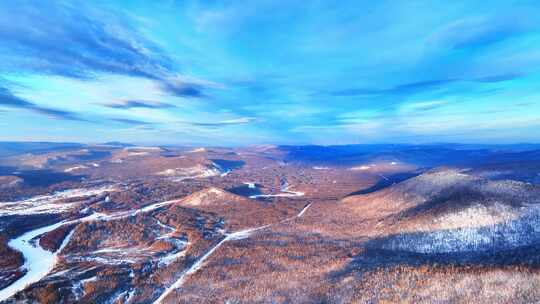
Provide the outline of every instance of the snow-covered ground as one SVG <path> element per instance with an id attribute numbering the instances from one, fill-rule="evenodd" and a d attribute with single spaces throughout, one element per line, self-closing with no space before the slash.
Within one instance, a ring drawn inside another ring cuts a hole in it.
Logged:
<path id="1" fill-rule="evenodd" d="M 24 183 L 24 180 L 21 178 L 13 176 L 0 176 L 0 189 L 5 189 L 15 187 Z"/>
<path id="2" fill-rule="evenodd" d="M 256 187 L 256 183 L 252 182 L 244 182 L 244 184 L 248 186 L 249 189 L 255 189 Z"/>
<path id="3" fill-rule="evenodd" d="M 302 217 L 309 208 L 310 206 L 311 208 L 311 203 L 309 204 L 307 204 L 300 212 L 297 216 L 298 217 Z"/>
<path id="4" fill-rule="evenodd" d="M 179 200 L 170 200 L 168 201 L 167 201 L 151 204 L 136 210 L 128 212 L 127 216 L 131 216 L 136 215 L 140 213 L 144 213 L 152 211 L 168 205 L 170 205 L 178 201 Z"/>
<path id="5" fill-rule="evenodd" d="M 220 167 L 213 163 L 210 165 L 203 165 L 199 164 L 194 166 L 185 168 L 181 168 L 167 169 L 156 173 L 157 175 L 168 176 L 173 178 L 172 180 L 176 182 L 184 181 L 188 179 L 205 178 L 217 176 L 225 177 L 230 171 L 223 171 Z"/>
<path id="6" fill-rule="evenodd" d="M 88 167 L 84 165 L 79 165 L 71 167 L 65 169 L 64 172 L 68 173 L 74 171 L 83 169 L 87 169 Z"/>
<path id="7" fill-rule="evenodd" d="M 127 156 L 129 157 L 132 156 L 143 156 L 150 155 L 150 152 L 143 151 L 141 152 L 128 152 Z"/>
<path id="8" fill-rule="evenodd" d="M 267 224 L 263 226 L 252 228 L 246 229 L 239 231 L 227 234 L 222 240 L 212 247 L 201 257 L 188 269 L 182 273 L 180 277 L 160 295 L 161 296 L 152 303 L 157 304 L 162 303 L 164 299 L 168 296 L 175 290 L 181 287 L 185 282 L 188 277 L 193 274 L 199 270 L 204 266 L 204 262 L 220 247 L 225 243 L 229 241 L 240 240 L 250 237 L 252 233 L 271 227 L 276 224 Z M 296 216 L 289 218 L 285 219 L 277 223 L 277 224 L 285 222 L 292 220 L 296 218 L 302 217 L 311 205 L 312 204 L 307 204 Z"/>
<path id="9" fill-rule="evenodd" d="M 71 238 L 73 231 L 68 234 L 63 241 L 59 249 L 54 253 L 39 247 L 38 240 L 32 240 L 58 228 L 65 225 L 69 225 L 104 218 L 102 214 L 95 213 L 86 217 L 69 221 L 63 221 L 27 232 L 19 237 L 9 241 L 8 245 L 12 248 L 22 253 L 25 260 L 23 267 L 26 271 L 24 275 L 12 284 L 0 291 L 0 302 L 12 296 L 17 292 L 22 290 L 31 284 L 37 282 L 47 275 L 54 267 L 57 261 L 57 256 L 65 247 Z"/>
<path id="10" fill-rule="evenodd" d="M 74 220 L 66 220 L 30 231 L 17 238 L 10 241 L 9 246 L 23 254 L 25 261 L 23 268 L 27 271 L 24 275 L 12 284 L 0 291 L 0 301 L 7 299 L 28 286 L 39 281 L 48 275 L 55 266 L 58 256 L 69 242 L 73 234 L 74 229 L 68 234 L 57 251 L 53 252 L 44 249 L 39 246 L 39 237 L 62 226 L 92 221 L 106 221 L 124 218 L 152 211 L 174 203 L 179 200 L 170 200 L 151 204 L 135 210 L 123 211 L 110 214 L 96 213 Z M 163 240 L 177 241 L 175 248 L 166 254 L 156 256 L 151 247 L 145 248 L 102 248 L 94 252 L 89 256 L 75 256 L 66 258 L 79 258 L 107 264 L 120 264 L 136 262 L 135 256 L 153 257 L 159 266 L 166 266 L 176 261 L 186 254 L 186 249 L 189 244 L 186 240 L 177 239 L 173 234 L 176 228 L 164 224 L 158 221 L 158 226 L 166 233 L 158 238 Z M 100 188 L 88 189 L 75 189 L 59 192 L 51 195 L 34 197 L 23 201 L 6 203 L 2 210 L 11 214 L 18 212 L 25 214 L 32 214 L 44 212 L 63 212 L 72 208 L 71 203 L 56 206 L 55 202 L 61 199 L 94 195 L 115 190 L 114 186 L 105 186 Z M 208 258 L 225 242 L 247 238 L 256 231 L 269 228 L 272 224 L 243 230 L 224 235 L 224 239 L 213 247 L 182 274 L 180 278 L 161 295 L 157 302 L 161 301 L 173 290 L 181 286 L 186 278 L 200 269 Z M 290 191 L 289 184 L 284 184 L 279 195 L 290 196 L 304 195 L 300 192 Z M 295 217 L 302 217 L 310 205 L 306 205 Z M 80 291 L 82 285 L 74 287 Z M 292 217 L 281 222 L 292 220 Z M 58 207 L 66 205 L 64 209 Z M 56 273 L 51 276 L 60 275 Z"/>
<path id="11" fill-rule="evenodd" d="M 77 300 L 84 296 L 84 288 L 83 288 L 86 283 L 96 281 L 98 280 L 98 277 L 94 277 L 96 276 L 85 279 L 83 279 L 75 283 L 72 288 L 73 292 L 74 295 Z"/>
<path id="12" fill-rule="evenodd" d="M 164 235 L 155 239 L 165 241 L 172 245 L 173 249 L 166 252 L 158 251 L 152 246 L 146 246 L 133 247 L 127 246 L 111 247 L 107 247 L 96 250 L 88 254 L 86 253 L 70 255 L 66 257 L 69 262 L 94 262 L 109 265 L 115 265 L 132 264 L 145 261 L 156 261 L 160 267 L 169 265 L 186 254 L 186 249 L 189 244 L 186 240 L 168 235 Z"/>
<path id="13" fill-rule="evenodd" d="M 68 234 L 57 251 L 53 253 L 40 247 L 37 240 L 31 240 L 62 226 L 91 221 L 104 221 L 123 218 L 133 216 L 138 214 L 152 211 L 175 202 L 175 200 L 156 203 L 146 206 L 140 209 L 129 211 L 124 211 L 112 214 L 94 213 L 83 218 L 67 221 L 63 221 L 27 232 L 19 237 L 11 240 L 8 245 L 23 254 L 25 261 L 23 268 L 28 272 L 12 284 L 0 291 L 0 301 L 7 299 L 28 286 L 44 278 L 54 267 L 57 260 L 57 256 L 69 242 L 73 231 Z M 61 192 L 48 196 L 43 196 L 32 198 L 26 201 L 35 202 L 40 202 L 69 197 L 76 197 L 95 194 L 112 190 L 109 185 L 109 188 L 104 187 L 99 189 L 75 189 Z M 94 259 L 105 263 L 111 262 L 112 260 L 99 256 Z M 122 260 L 114 260 L 117 262 L 132 262 L 128 259 Z"/>
<path id="14" fill-rule="evenodd" d="M 254 199 L 260 198 L 279 197 L 300 197 L 305 195 L 305 193 L 303 192 L 290 190 L 291 186 L 286 183 L 282 186 L 281 190 L 281 193 L 273 194 L 262 194 L 252 195 L 248 197 Z"/>
<path id="15" fill-rule="evenodd" d="M 348 170 L 358 171 L 358 170 L 362 171 L 369 170 L 371 167 L 371 165 L 360 165 L 362 166 L 353 167 Z"/>
<path id="16" fill-rule="evenodd" d="M 218 243 L 209 250 L 200 258 L 188 269 L 182 273 L 180 277 L 170 286 L 162 293 L 158 299 L 153 302 L 155 304 L 159 304 L 171 293 L 182 286 L 187 278 L 192 274 L 198 271 L 204 265 L 203 263 L 222 245 L 226 242 L 232 240 L 237 240 L 244 239 L 249 237 L 250 233 L 256 230 L 263 229 L 271 225 L 266 226 L 244 230 L 229 234 Z"/>
<path id="17" fill-rule="evenodd" d="M 159 258 L 158 259 L 158 264 L 160 267 L 167 266 L 174 262 L 185 255 L 186 254 L 186 250 L 189 246 L 189 242 L 176 239 L 172 239 L 176 241 L 177 241 L 176 248 L 176 250 L 174 250 Z"/>
<path id="18" fill-rule="evenodd" d="M 202 191 L 196 192 L 190 195 L 188 199 L 183 201 L 184 205 L 191 206 L 201 206 L 206 205 L 213 202 L 214 199 L 219 198 L 223 198 L 230 194 L 220 188 L 211 187 Z"/>
<path id="19" fill-rule="evenodd" d="M 226 177 L 231 171 L 230 169 L 226 169 L 226 170 L 221 166 L 218 164 L 214 162 L 212 162 L 212 167 L 218 170 L 219 172 L 219 176 L 222 177 Z"/>
<path id="20" fill-rule="evenodd" d="M 116 191 L 115 185 L 108 185 L 96 188 L 87 188 L 73 189 L 62 191 L 49 195 L 43 195 L 24 200 L 12 202 L 0 203 L 0 216 L 17 215 L 45 214 L 47 213 L 54 214 L 66 212 L 76 206 L 79 202 L 69 203 L 63 203 L 61 204 L 57 203 L 59 200 L 80 197 L 85 197 L 102 194 L 108 192 Z"/>
<path id="21" fill-rule="evenodd" d="M 200 147 L 201 148 L 196 148 L 187 152 L 188 153 L 202 153 L 207 151 L 206 148 Z"/>
<path id="22" fill-rule="evenodd" d="M 31 284 L 37 282 L 51 271 L 56 263 L 57 253 L 63 249 L 71 236 L 71 232 L 66 238 L 59 249 L 54 253 L 44 249 L 39 246 L 37 241 L 32 241 L 34 238 L 51 231 L 65 224 L 64 222 L 54 224 L 30 231 L 17 238 L 10 241 L 8 245 L 14 249 L 23 253 L 25 261 L 23 267 L 28 272 L 12 284 L 0 291 L 0 302 L 10 297 L 16 293 L 22 290 Z"/>
<path id="23" fill-rule="evenodd" d="M 486 226 L 479 227 L 451 229 L 410 233 L 392 236 L 385 240 L 382 247 L 386 249 L 424 253 L 445 253 L 468 252 L 494 252 L 502 250 L 509 250 L 538 243 L 540 239 L 540 206 L 530 206 L 520 216 L 516 218 L 515 214 L 509 214 L 508 218 L 504 219 L 498 218 L 498 223 L 486 223 Z M 476 215 L 468 213 L 464 215 L 468 220 Z M 454 220 L 454 216 L 447 219 Z M 483 216 L 480 213 L 478 217 Z"/>
<path id="24" fill-rule="evenodd" d="M 379 176 L 385 180 L 390 182 L 391 180 L 389 178 L 382 174 L 378 174 Z"/>
<path id="25" fill-rule="evenodd" d="M 176 229 L 174 227 L 164 224 L 160 221 L 156 219 L 157 224 L 163 229 L 164 229 L 169 232 L 168 233 L 161 236 L 157 239 L 169 236 L 172 232 L 176 231 Z"/>

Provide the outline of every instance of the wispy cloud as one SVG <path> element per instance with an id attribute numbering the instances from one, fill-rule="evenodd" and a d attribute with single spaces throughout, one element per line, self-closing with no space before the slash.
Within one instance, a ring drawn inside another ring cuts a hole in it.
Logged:
<path id="1" fill-rule="evenodd" d="M 110 122 L 111 121 L 128 125 L 137 126 L 147 126 L 152 125 L 152 123 L 140 120 L 135 119 L 119 118 L 110 118 Z"/>
<path id="2" fill-rule="evenodd" d="M 206 89 L 222 89 L 225 87 L 222 85 L 214 82 L 192 77 L 182 76 L 178 75 L 174 75 L 166 78 L 161 82 L 161 86 L 163 90 L 173 95 L 181 97 L 194 98 L 208 97 L 208 95 L 203 92 Z"/>
<path id="3" fill-rule="evenodd" d="M 114 103 L 105 104 L 103 105 L 110 108 L 119 109 L 126 109 L 139 108 L 158 109 L 171 108 L 175 106 L 171 104 L 145 100 L 124 100 L 126 101 L 122 101 Z"/>
<path id="4" fill-rule="evenodd" d="M 422 1 L 412 6 L 407 1 L 307 2 L 269 0 L 248 2 L 202 1 L 133 2 L 126 6 L 125 1 L 112 0 L 107 2 L 35 1 L 0 1 L 0 86 L 10 89 L 1 92 L 0 108 L 9 110 L 2 115 L 2 122 L 11 126 L 9 133 L 41 132 L 42 126 L 28 126 L 17 113 L 25 111 L 57 119 L 55 126 L 43 131 L 48 136 L 66 136 L 92 140 L 98 127 L 115 140 L 140 140 L 179 142 L 266 141 L 294 143 L 330 141 L 342 142 L 384 138 L 436 136 L 450 133 L 473 138 L 475 125 L 489 125 L 494 131 L 499 125 L 501 133 L 521 136 L 521 132 L 512 130 L 505 112 L 510 113 L 521 126 L 535 126 L 532 116 L 540 114 L 538 83 L 540 79 L 540 7 L 532 1 L 492 1 L 488 9 L 484 3 L 465 1 L 450 4 L 432 1 Z M 93 124 L 62 124 L 61 120 L 89 120 Z M 527 136 L 538 142 L 540 132 L 529 132 Z M 158 136 L 154 134 L 183 134 L 179 136 Z"/>
<path id="5" fill-rule="evenodd" d="M 41 114 L 54 119 L 58 119 L 78 121 L 87 121 L 76 114 L 72 112 L 68 111 L 62 110 L 41 106 L 29 101 L 19 97 L 13 94 L 8 88 L 0 86 L 0 106 L 5 106 L 13 108 L 29 110 L 39 114 Z"/>
<path id="6" fill-rule="evenodd" d="M 406 112 L 427 111 L 439 108 L 444 106 L 448 104 L 448 101 L 444 100 L 436 100 L 434 101 L 424 101 L 405 104 L 400 108 Z"/>
<path id="7" fill-rule="evenodd" d="M 352 88 L 330 92 L 331 95 L 336 96 L 347 96 L 370 95 L 395 94 L 412 94 L 441 87 L 447 84 L 457 81 L 453 79 L 441 79 L 439 80 L 430 80 L 414 82 L 402 84 L 389 88 L 385 89 L 367 88 Z"/>
<path id="8" fill-rule="evenodd" d="M 512 80 L 523 76 L 522 74 L 514 73 L 507 73 L 503 74 L 497 74 L 477 77 L 465 78 L 446 79 L 430 80 L 414 82 L 401 84 L 396 86 L 384 89 L 372 88 L 351 88 L 329 92 L 329 94 L 333 96 L 345 97 L 348 96 L 363 96 L 386 95 L 410 95 L 443 88 L 449 85 L 459 82 L 502 82 Z"/>
<path id="9" fill-rule="evenodd" d="M 137 33 L 127 22 L 101 11 L 87 10 L 83 14 L 78 5 L 61 2 L 51 5 L 41 2 L 26 2 L 20 3 L 2 2 L 0 12 L 0 39 L 2 39 L 2 55 L 12 60 L 2 62 L 3 68 L 19 71 L 22 69 L 33 72 L 83 78 L 90 77 L 96 72 L 107 72 L 154 78 L 158 78 L 171 69 L 171 62 L 163 52 L 157 47 Z"/>
<path id="10" fill-rule="evenodd" d="M 43 2 L 25 2 L 21 3 L 1 2 L 0 8 L 0 68 L 5 71 L 23 72 L 54 75 L 82 79 L 92 78 L 102 73 L 126 75 L 151 79 L 161 83 L 164 89 L 174 95 L 186 97 L 202 97 L 204 88 L 200 83 L 194 84 L 188 81 L 180 81 L 178 67 L 166 52 L 158 45 L 147 39 L 132 25 L 131 20 L 122 14 L 109 12 L 85 5 L 62 2 L 49 5 Z"/>
<path id="11" fill-rule="evenodd" d="M 201 86 L 192 84 L 183 83 L 179 84 L 171 82 L 164 82 L 163 85 L 164 90 L 174 95 L 182 97 L 203 97 L 202 88 Z"/>
<path id="12" fill-rule="evenodd" d="M 523 74 L 512 72 L 514 73 L 509 73 L 494 75 L 484 76 L 476 78 L 475 80 L 479 82 L 493 83 L 500 82 L 508 81 L 520 78 L 520 77 L 524 76 Z"/>
<path id="13" fill-rule="evenodd" d="M 209 127 L 218 127 L 234 125 L 242 125 L 251 123 L 256 121 L 256 119 L 252 117 L 244 117 L 240 118 L 232 119 L 228 120 L 224 120 L 215 122 L 189 122 L 187 123 L 194 126 Z"/>
<path id="14" fill-rule="evenodd" d="M 475 17 L 458 20 L 451 23 L 435 33 L 430 39 L 435 43 L 444 45 L 456 49 L 478 47 L 484 47 L 513 37 L 522 33 L 531 28 L 532 24 L 528 21 L 527 14 L 521 16 L 517 15 L 504 16 L 500 17 Z"/>

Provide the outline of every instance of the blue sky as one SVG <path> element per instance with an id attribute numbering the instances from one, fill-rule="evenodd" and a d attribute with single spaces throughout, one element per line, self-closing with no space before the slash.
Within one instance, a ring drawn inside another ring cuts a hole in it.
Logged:
<path id="1" fill-rule="evenodd" d="M 113 140 L 148 144 L 234 145 L 263 144 L 424 143 L 435 142 L 492 143 L 540 142 L 540 5 L 535 1 L 466 1 L 103 1 L 70 2 L 58 1 L 0 1 L 0 140 L 27 140 L 101 142 Z"/>

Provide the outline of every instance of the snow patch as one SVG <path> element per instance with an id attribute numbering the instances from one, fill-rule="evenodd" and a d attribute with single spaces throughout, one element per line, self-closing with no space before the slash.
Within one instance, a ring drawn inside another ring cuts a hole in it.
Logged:
<path id="1" fill-rule="evenodd" d="M 86 283 L 97 281 L 98 278 L 95 276 L 90 278 L 80 280 L 73 284 L 72 289 L 73 293 L 75 296 L 76 300 L 78 300 L 83 296 L 85 295 L 84 289 L 83 288 Z"/>
<path id="2" fill-rule="evenodd" d="M 199 206 L 206 205 L 209 201 L 211 202 L 216 198 L 220 198 L 227 194 L 224 190 L 218 188 L 212 187 L 201 191 L 193 193 L 193 194 L 189 196 L 184 200 L 183 201 L 185 205 L 194 206 Z"/>
<path id="3" fill-rule="evenodd" d="M 131 157 L 132 156 L 145 156 L 150 154 L 150 152 L 146 152 L 144 151 L 142 152 L 128 152 L 127 156 Z"/>
<path id="4" fill-rule="evenodd" d="M 502 250 L 509 250 L 538 243 L 540 238 L 540 206 L 535 206 L 527 209 L 523 215 L 515 219 L 511 219 L 492 225 L 471 228 L 467 227 L 463 228 L 410 233 L 392 236 L 383 242 L 382 248 L 394 250 L 410 251 L 422 253 L 445 253 L 468 252 L 496 252 Z M 466 214 L 457 215 L 459 221 L 463 221 L 463 217 L 473 221 L 478 218 L 474 215 L 466 213 Z"/>
<path id="5" fill-rule="evenodd" d="M 298 217 L 302 217 L 309 208 L 311 206 L 311 202 L 310 204 L 307 204 L 300 212 L 297 216 Z"/>
<path id="6" fill-rule="evenodd" d="M 189 179 L 201 178 L 205 178 L 217 176 L 225 176 L 230 172 L 224 172 L 220 167 L 213 163 L 209 165 L 203 165 L 199 164 L 192 167 L 182 168 L 167 169 L 163 171 L 156 173 L 158 175 L 174 177 L 173 181 L 180 182 Z"/>
<path id="7" fill-rule="evenodd" d="M 78 219 L 69 221 L 63 221 L 47 226 L 30 231 L 17 238 L 9 241 L 8 245 L 14 249 L 22 253 L 25 259 L 23 267 L 28 272 L 12 284 L 0 291 L 0 302 L 11 297 L 16 293 L 24 289 L 28 286 L 40 280 L 48 274 L 54 267 L 57 261 L 57 255 L 63 250 L 70 240 L 74 230 L 69 233 L 63 241 L 59 249 L 54 253 L 44 249 L 39 246 L 37 241 L 32 240 L 62 226 L 97 220 L 108 220 L 129 217 L 144 212 L 148 212 L 176 202 L 176 200 L 171 200 L 150 205 L 134 211 L 121 212 L 114 214 L 108 215 L 100 213 L 94 213 L 88 216 Z M 131 259 L 110 259 L 103 257 L 75 257 L 69 256 L 68 259 L 75 259 L 87 261 L 93 261 L 106 264 L 114 264 L 114 265 L 130 263 L 136 263 L 136 261 Z M 74 193 L 80 193 L 78 188 Z M 84 193 L 89 193 L 87 188 Z M 114 250 L 109 251 L 114 253 Z"/>
<path id="8" fill-rule="evenodd" d="M 185 242 L 184 245 L 183 249 L 178 251 L 174 251 L 158 259 L 158 266 L 160 267 L 167 266 L 178 260 L 180 258 L 185 256 L 187 252 L 188 251 L 184 249 L 189 246 L 189 243 Z"/>
<path id="9" fill-rule="evenodd" d="M 26 272 L 23 276 L 13 283 L 0 291 L 0 302 L 9 298 L 33 283 L 37 282 L 47 275 L 53 268 L 57 260 L 57 253 L 62 250 L 69 240 L 71 232 L 66 238 L 57 252 L 51 252 L 42 248 L 38 245 L 39 241 L 31 241 L 35 238 L 56 229 L 65 223 L 61 222 L 55 224 L 36 229 L 26 233 L 21 236 L 9 241 L 8 245 L 12 248 L 22 253 L 24 257 L 25 261 L 22 267 Z"/>
<path id="10" fill-rule="evenodd" d="M 126 151 L 130 151 L 134 150 L 138 151 L 142 150 L 151 151 L 161 151 L 161 149 L 160 147 L 146 146 L 133 146 L 131 147 L 125 147 L 124 150 Z"/>
<path id="11" fill-rule="evenodd" d="M 248 238 L 255 232 L 261 230 L 268 228 L 275 224 L 269 224 L 263 226 L 252 228 L 247 229 L 228 234 L 219 242 L 209 250 L 200 258 L 188 269 L 182 273 L 180 277 L 159 296 L 152 304 L 158 304 L 162 303 L 165 298 L 176 289 L 180 288 L 185 282 L 188 277 L 199 270 L 204 266 L 204 262 L 221 246 L 227 241 L 240 240 Z M 283 223 L 291 220 L 295 218 L 302 217 L 305 212 L 311 205 L 310 203 L 303 208 L 299 214 L 294 217 L 288 218 L 281 221 L 278 223 Z"/>
<path id="12" fill-rule="evenodd" d="M 247 185 L 249 189 L 255 189 L 256 187 L 256 183 L 252 182 L 244 182 L 243 184 Z"/>
<path id="13" fill-rule="evenodd" d="M 65 203 L 56 203 L 60 200 L 80 197 L 82 198 L 102 194 L 102 193 L 116 191 L 116 186 L 108 185 L 97 188 L 88 188 L 72 189 L 58 192 L 51 195 L 46 195 L 36 196 L 29 199 L 13 202 L 0 203 L 0 216 L 15 215 L 49 214 L 53 214 L 62 213 L 70 210 L 79 204 L 81 202 Z"/>
<path id="14" fill-rule="evenodd" d="M 83 169 L 87 169 L 88 167 L 84 165 L 77 165 L 79 166 L 70 167 L 65 169 L 64 172 L 66 172 L 66 173 L 74 171 Z"/>
<path id="15" fill-rule="evenodd" d="M 208 151 L 205 149 L 207 148 L 200 147 L 202 148 L 196 148 L 192 150 L 188 151 L 188 153 L 200 153 Z"/>
<path id="16" fill-rule="evenodd" d="M 300 197 L 305 195 L 305 193 L 303 192 L 290 190 L 291 186 L 286 183 L 282 186 L 281 191 L 281 193 L 275 194 L 261 194 L 249 196 L 249 198 L 255 199 L 259 198 L 280 197 Z"/>
<path id="17" fill-rule="evenodd" d="M 362 166 L 353 167 L 348 170 L 359 171 L 363 171 L 368 170 L 372 167 L 369 165 L 360 165 Z"/>

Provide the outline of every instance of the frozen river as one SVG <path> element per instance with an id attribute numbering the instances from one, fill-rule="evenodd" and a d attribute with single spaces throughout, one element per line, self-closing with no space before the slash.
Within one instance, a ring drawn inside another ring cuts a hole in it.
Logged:
<path id="1" fill-rule="evenodd" d="M 53 268 L 56 262 L 56 255 L 62 248 L 54 253 L 44 249 L 39 245 L 37 240 L 31 240 L 57 228 L 65 224 L 64 222 L 54 224 L 30 231 L 10 241 L 9 246 L 23 254 L 25 261 L 23 267 L 27 272 L 18 280 L 4 289 L 0 290 L 0 301 L 5 300 L 25 288 L 29 285 L 38 281 L 49 273 Z"/>

